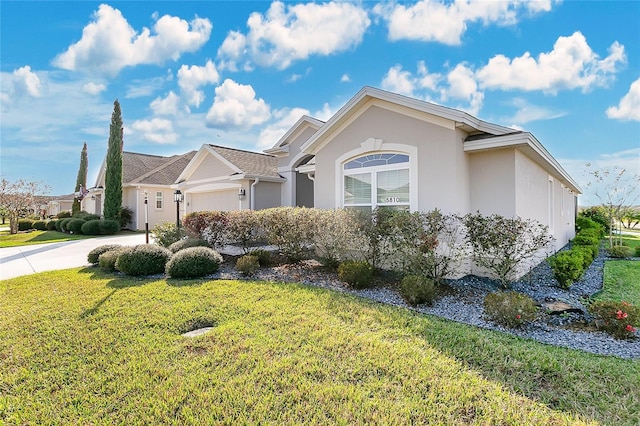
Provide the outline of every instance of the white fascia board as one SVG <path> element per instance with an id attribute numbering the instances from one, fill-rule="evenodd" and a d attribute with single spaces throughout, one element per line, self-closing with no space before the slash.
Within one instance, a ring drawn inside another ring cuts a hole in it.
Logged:
<path id="1" fill-rule="evenodd" d="M 258 179 L 262 182 L 278 182 L 278 183 L 287 181 L 285 180 L 287 179 L 280 177 L 279 178 L 273 177 L 269 177 L 254 175 L 240 174 L 236 174 L 238 175 L 233 175 L 229 177 L 229 180 L 233 181 L 242 180 L 253 180 Z"/>
<path id="2" fill-rule="evenodd" d="M 316 130 L 323 126 L 325 123 L 319 120 L 304 114 L 276 143 L 273 147 L 265 150 L 263 152 L 271 154 L 285 153 L 284 148 L 288 154 L 288 144 L 284 144 L 295 135 L 300 133 L 308 127 L 315 128 Z"/>
<path id="3" fill-rule="evenodd" d="M 564 169 L 557 161 L 535 137 L 535 136 L 528 132 L 519 132 L 517 133 L 472 141 L 468 141 L 464 142 L 464 151 L 470 153 L 496 149 L 514 147 L 527 148 L 535 154 L 538 159 L 544 162 L 543 166 L 552 170 L 568 184 L 575 193 L 582 194 L 582 190 L 577 183 Z"/>
<path id="4" fill-rule="evenodd" d="M 315 164 L 313 165 L 304 165 L 296 168 L 295 171 L 300 173 L 307 174 L 311 173 L 315 173 L 315 168 L 316 170 Z"/>

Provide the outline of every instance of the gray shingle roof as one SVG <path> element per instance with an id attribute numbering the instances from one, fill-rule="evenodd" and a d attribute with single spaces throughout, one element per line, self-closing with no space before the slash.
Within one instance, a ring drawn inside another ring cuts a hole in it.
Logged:
<path id="1" fill-rule="evenodd" d="M 196 153 L 196 151 L 191 151 L 184 154 L 167 157 L 127 152 L 123 152 L 123 184 L 150 184 L 169 185 L 173 184 Z"/>
<path id="2" fill-rule="evenodd" d="M 209 146 L 217 153 L 241 170 L 245 175 L 252 176 L 278 178 L 282 177 L 278 173 L 277 169 L 278 165 L 277 157 L 271 155 L 247 151 L 210 144 Z"/>

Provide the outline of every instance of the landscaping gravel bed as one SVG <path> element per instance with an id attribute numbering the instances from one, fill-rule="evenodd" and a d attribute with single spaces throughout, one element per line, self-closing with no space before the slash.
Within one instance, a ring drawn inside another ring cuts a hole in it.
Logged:
<path id="1" fill-rule="evenodd" d="M 583 311 L 561 315 L 541 315 L 539 319 L 519 329 L 505 328 L 484 318 L 483 301 L 488 293 L 500 290 L 500 286 L 496 281 L 476 276 L 467 276 L 460 279 L 448 281 L 449 291 L 437 298 L 431 306 L 421 305 L 414 307 L 406 304 L 398 292 L 389 285 L 380 285 L 374 288 L 358 290 L 352 289 L 338 279 L 337 273 L 328 270 L 319 263 L 313 260 L 267 268 L 262 268 L 249 279 L 283 282 L 294 282 L 346 292 L 382 303 L 393 305 L 467 324 L 487 329 L 495 330 L 538 341 L 547 344 L 581 350 L 595 354 L 615 356 L 628 359 L 640 359 L 640 332 L 636 332 L 635 338 L 628 340 L 618 340 L 603 332 L 579 330 L 590 319 L 582 302 L 602 288 L 604 263 L 607 259 L 605 249 L 601 251 L 579 282 L 573 284 L 569 290 L 564 290 L 558 287 L 552 275 L 551 269 L 546 262 L 542 262 L 521 280 L 513 284 L 512 289 L 527 294 L 538 303 L 554 300 L 562 301 Z M 223 279 L 246 279 L 235 270 L 232 262 L 225 262 L 221 270 L 212 277 Z"/>

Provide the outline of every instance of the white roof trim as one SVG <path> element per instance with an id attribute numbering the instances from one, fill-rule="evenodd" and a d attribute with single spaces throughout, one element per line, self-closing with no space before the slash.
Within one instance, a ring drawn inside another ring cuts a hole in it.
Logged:
<path id="1" fill-rule="evenodd" d="M 231 175 L 228 180 L 234 181 L 247 179 L 252 180 L 258 179 L 262 182 L 284 182 L 287 180 L 282 177 L 268 177 L 255 175 L 251 175 L 240 173 L 241 174 Z"/>
<path id="2" fill-rule="evenodd" d="M 264 150 L 265 153 L 271 154 L 284 153 L 288 153 L 288 144 L 285 144 L 294 134 L 298 132 L 302 129 L 309 127 L 317 129 L 321 128 L 325 123 L 319 120 L 309 116 L 305 115 L 298 119 L 294 125 L 279 139 L 273 147 L 268 149 Z"/>
<path id="3" fill-rule="evenodd" d="M 582 190 L 578 185 L 557 161 L 531 133 L 527 132 L 520 132 L 470 141 L 464 141 L 464 151 L 470 153 L 505 148 L 516 147 L 527 148 L 534 153 L 538 160 L 542 160 L 547 167 L 568 184 L 575 193 L 582 194 Z"/>
<path id="4" fill-rule="evenodd" d="M 191 169 L 197 168 L 206 157 L 207 154 L 211 154 L 226 165 L 236 173 L 243 173 L 237 166 L 230 162 L 225 158 L 214 150 L 209 144 L 203 144 L 202 146 L 196 154 L 184 169 L 182 173 L 178 177 L 176 181 L 178 183 L 189 179 L 186 178 L 194 171 Z"/>
<path id="5" fill-rule="evenodd" d="M 301 147 L 301 151 L 315 155 L 322 145 L 324 138 L 331 134 L 334 128 L 351 115 L 369 99 L 378 99 L 450 120 L 454 122 L 459 126 L 464 125 L 476 131 L 499 135 L 513 132 L 514 129 L 487 122 L 472 116 L 465 112 L 386 91 L 368 86 L 366 86 L 353 97 L 312 136 Z"/>

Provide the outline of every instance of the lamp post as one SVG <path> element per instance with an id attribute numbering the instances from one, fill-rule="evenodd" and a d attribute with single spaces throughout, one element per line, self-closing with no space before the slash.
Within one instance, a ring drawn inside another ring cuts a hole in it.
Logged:
<path id="1" fill-rule="evenodd" d="M 176 203 L 176 225 L 179 230 L 180 227 L 180 204 L 183 200 L 183 195 L 179 189 L 177 189 L 174 193 L 174 200 Z"/>
<path id="2" fill-rule="evenodd" d="M 145 217 L 145 238 L 146 244 L 149 244 L 149 236 L 148 215 L 148 191 L 144 189 L 144 197 Z"/>

